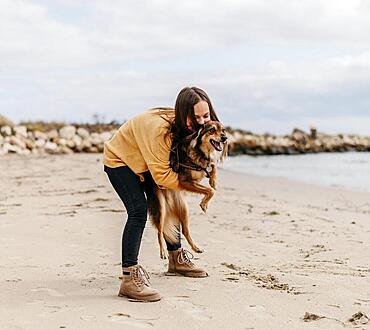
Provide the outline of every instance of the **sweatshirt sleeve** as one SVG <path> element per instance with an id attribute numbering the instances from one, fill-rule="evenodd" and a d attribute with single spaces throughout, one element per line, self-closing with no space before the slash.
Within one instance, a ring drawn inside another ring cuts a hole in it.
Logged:
<path id="1" fill-rule="evenodd" d="M 179 185 L 178 174 L 171 169 L 169 159 L 170 155 L 170 151 L 172 140 L 170 136 L 166 136 L 162 131 L 159 135 L 154 138 L 150 136 L 150 134 L 145 135 L 146 137 L 141 141 L 140 149 L 143 157 L 154 180 L 161 190 L 165 188 L 170 189 L 179 189 Z"/>

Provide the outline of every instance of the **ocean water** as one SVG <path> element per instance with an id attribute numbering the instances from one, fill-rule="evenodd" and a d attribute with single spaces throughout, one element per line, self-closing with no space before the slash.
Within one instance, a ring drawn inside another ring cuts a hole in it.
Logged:
<path id="1" fill-rule="evenodd" d="M 293 155 L 261 156 L 256 157 L 244 155 L 240 156 L 228 157 L 221 167 L 225 169 L 237 172 L 260 176 L 281 177 L 293 180 L 325 186 L 340 187 L 347 188 L 352 190 L 365 191 L 370 192 L 370 152 L 348 152 L 346 153 L 328 153 Z"/>

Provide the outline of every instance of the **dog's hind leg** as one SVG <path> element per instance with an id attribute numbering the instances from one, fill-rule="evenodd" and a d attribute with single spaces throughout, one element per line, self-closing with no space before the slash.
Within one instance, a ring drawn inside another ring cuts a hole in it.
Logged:
<path id="1" fill-rule="evenodd" d="M 186 239 L 193 251 L 197 252 L 198 253 L 202 253 L 204 249 L 202 249 L 195 244 L 190 234 L 189 223 L 189 211 L 188 206 L 186 202 L 183 198 L 181 194 L 182 193 L 177 193 L 175 200 L 176 213 L 178 213 L 176 215 L 181 223 L 182 233 Z"/>
<path id="2" fill-rule="evenodd" d="M 158 237 L 158 241 L 160 249 L 160 255 L 161 259 L 166 259 L 168 258 L 168 254 L 167 250 L 165 246 L 164 232 L 164 228 L 166 215 L 166 204 L 165 197 L 162 191 L 158 190 L 157 194 L 159 202 L 159 217 L 158 234 L 157 232 Z"/>

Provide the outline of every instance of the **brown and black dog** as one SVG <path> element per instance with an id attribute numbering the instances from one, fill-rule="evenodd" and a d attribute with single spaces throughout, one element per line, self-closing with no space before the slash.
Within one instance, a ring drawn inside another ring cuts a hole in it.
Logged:
<path id="1" fill-rule="evenodd" d="M 181 191 L 187 191 L 193 193 L 205 195 L 199 205 L 205 213 L 210 200 L 213 196 L 217 183 L 216 177 L 217 163 L 222 162 L 227 154 L 227 138 L 225 130 L 222 124 L 216 121 L 209 121 L 197 131 L 173 147 L 170 160 L 171 166 L 179 175 L 180 190 L 161 189 L 156 185 L 151 177 L 145 179 L 145 185 L 148 204 L 148 212 L 151 221 L 158 231 L 158 240 L 160 248 L 160 257 L 165 260 L 168 256 L 165 246 L 164 236 L 171 243 L 176 242 L 179 227 L 194 252 L 204 252 L 194 242 L 191 237 L 189 229 L 189 213 L 187 204 Z M 200 183 L 205 177 L 209 178 L 210 187 L 205 186 Z"/>

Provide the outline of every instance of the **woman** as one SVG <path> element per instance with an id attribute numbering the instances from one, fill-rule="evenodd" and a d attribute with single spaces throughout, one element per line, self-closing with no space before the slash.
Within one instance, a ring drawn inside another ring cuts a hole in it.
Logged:
<path id="1" fill-rule="evenodd" d="M 147 219 L 147 202 L 144 191 L 143 181 L 145 176 L 150 175 L 158 186 L 165 189 L 179 189 L 178 174 L 174 172 L 170 166 L 169 158 L 172 144 L 195 131 L 199 126 L 210 120 L 218 120 L 217 116 L 207 95 L 202 89 L 195 87 L 185 87 L 178 94 L 175 105 L 175 109 L 167 108 L 154 108 L 142 113 L 123 124 L 111 139 L 104 145 L 104 169 L 113 187 L 122 201 L 126 208 L 128 216 L 122 238 L 122 269 L 123 273 L 119 296 L 124 296 L 143 301 L 157 301 L 161 298 L 159 292 L 150 286 L 147 272 L 138 263 L 138 256 L 142 235 Z M 173 269 L 185 276 L 194 277 L 206 277 L 207 273 L 202 269 L 194 265 L 189 258 L 189 252 L 181 248 L 180 232 L 178 235 L 178 241 L 174 245 L 166 241 L 169 254 L 169 268 Z"/>

